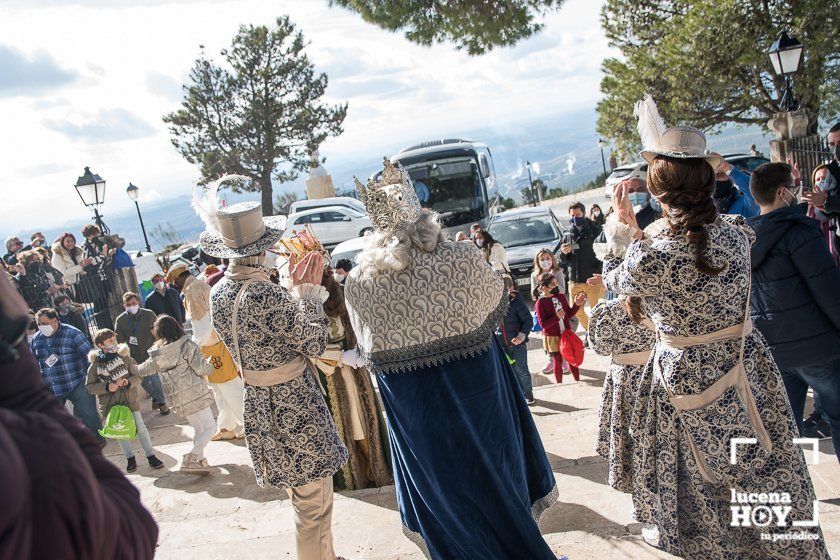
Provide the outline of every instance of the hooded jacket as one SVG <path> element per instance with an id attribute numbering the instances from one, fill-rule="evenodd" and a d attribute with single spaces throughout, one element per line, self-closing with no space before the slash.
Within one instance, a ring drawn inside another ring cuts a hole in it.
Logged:
<path id="1" fill-rule="evenodd" d="M 765 337 L 780 370 L 816 365 L 840 357 L 840 269 L 836 268 L 816 221 L 806 216 L 796 207 L 778 209 L 767 214 L 748 219 L 748 223 L 756 231 L 756 240 L 752 247 L 752 289 L 750 301 L 750 313 L 755 326 Z"/>
<path id="2" fill-rule="evenodd" d="M 96 349 L 91 351 L 88 356 L 91 364 L 88 370 L 86 389 L 89 393 L 96 396 L 102 418 L 106 418 L 109 411 L 115 405 L 125 405 L 133 412 L 140 410 L 140 401 L 137 388 L 140 386 L 142 379 L 139 374 L 136 362 L 131 358 L 128 346 L 124 344 L 119 344 L 116 359 L 121 359 L 128 373 L 126 377 L 129 383 L 128 387 L 123 387 L 114 392 L 108 391 L 108 383 L 101 378 L 103 373 L 99 366 L 100 350 Z"/>
<path id="3" fill-rule="evenodd" d="M 187 334 L 176 341 L 159 347 L 152 347 L 149 351 L 149 359 L 139 365 L 140 376 L 159 374 L 167 403 L 181 416 L 188 416 L 211 406 L 214 402 L 206 376 L 214 372 L 213 366 L 206 362 L 200 348 Z"/>

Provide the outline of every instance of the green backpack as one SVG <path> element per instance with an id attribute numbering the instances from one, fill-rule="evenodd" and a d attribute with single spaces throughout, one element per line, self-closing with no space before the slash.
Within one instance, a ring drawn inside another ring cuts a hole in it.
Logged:
<path id="1" fill-rule="evenodd" d="M 135 439 L 137 432 L 135 422 L 132 411 L 126 405 L 116 405 L 111 407 L 106 418 L 103 428 L 99 430 L 100 435 L 106 438 L 121 440 L 126 440 Z"/>

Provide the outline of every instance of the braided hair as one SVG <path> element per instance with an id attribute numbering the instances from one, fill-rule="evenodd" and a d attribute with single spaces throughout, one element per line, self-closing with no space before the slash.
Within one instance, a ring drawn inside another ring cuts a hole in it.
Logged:
<path id="1" fill-rule="evenodd" d="M 715 171 L 705 160 L 697 158 L 681 159 L 659 156 L 649 165 L 648 176 L 648 186 L 651 194 L 669 209 L 664 213 L 673 235 L 684 236 L 693 247 L 695 255 L 695 263 L 699 271 L 708 275 L 718 275 L 724 270 L 724 266 L 719 267 L 712 264 L 705 254 L 710 240 L 705 226 L 716 221 L 718 214 L 712 198 L 715 186 Z"/>

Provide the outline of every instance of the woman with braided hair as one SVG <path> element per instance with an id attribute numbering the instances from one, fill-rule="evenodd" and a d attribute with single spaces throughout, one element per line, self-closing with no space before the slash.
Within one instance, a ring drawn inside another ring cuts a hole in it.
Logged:
<path id="1" fill-rule="evenodd" d="M 632 318 L 649 317 L 656 330 L 656 343 L 641 379 L 630 432 L 639 444 L 638 472 L 633 472 L 633 501 L 639 517 L 659 528 L 644 535 L 647 541 L 676 556 L 688 559 L 797 559 L 820 560 L 829 558 L 820 528 L 815 522 L 815 496 L 802 451 L 793 441 L 796 431 L 779 372 L 760 333 L 752 329 L 747 315 L 751 277 L 750 246 L 755 237 L 740 217 L 719 216 L 712 201 L 716 168 L 722 158 L 707 152 L 703 133 L 691 127 L 665 128 L 650 97 L 638 105 L 650 192 L 663 206 L 663 225 L 647 239 L 637 225 L 623 184 L 616 189 L 613 204 L 619 220 L 634 232 L 623 259 L 614 252 L 605 256 L 603 282 L 608 290 L 633 299 L 629 310 Z M 773 515 L 766 524 L 760 511 Z"/>

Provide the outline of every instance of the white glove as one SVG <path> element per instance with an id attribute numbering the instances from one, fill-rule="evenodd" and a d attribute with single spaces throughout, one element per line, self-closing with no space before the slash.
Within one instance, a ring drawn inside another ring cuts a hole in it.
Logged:
<path id="1" fill-rule="evenodd" d="M 341 363 L 352 368 L 357 368 L 362 367 L 365 365 L 363 360 L 360 355 L 357 349 L 354 349 L 342 352 Z"/>

